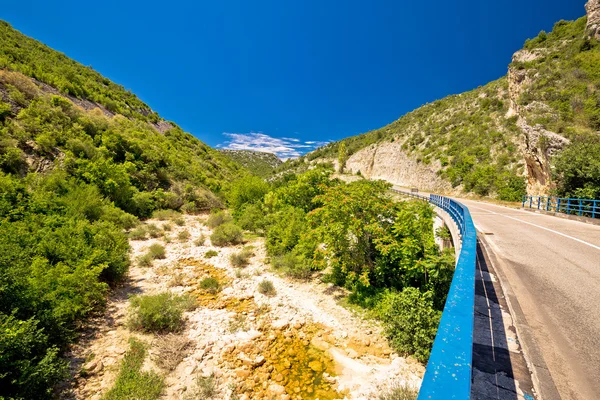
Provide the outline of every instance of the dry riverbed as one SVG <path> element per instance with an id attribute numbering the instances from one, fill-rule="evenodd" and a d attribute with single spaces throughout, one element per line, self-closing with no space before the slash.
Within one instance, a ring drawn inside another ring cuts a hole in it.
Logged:
<path id="1" fill-rule="evenodd" d="M 400 357 L 389 348 L 379 326 L 373 320 L 365 320 L 338 303 L 345 293 L 338 288 L 318 281 L 302 282 L 283 277 L 269 270 L 262 238 L 251 239 L 245 245 L 253 246 L 254 255 L 246 268 L 234 268 L 230 261 L 231 254 L 240 251 L 244 246 L 220 247 L 212 246 L 209 238 L 211 230 L 203 224 L 205 216 L 185 216 L 185 225 L 179 226 L 169 221 L 150 220 L 145 223 L 161 228 L 166 224 L 171 230 L 165 233 L 171 240 L 160 237 L 147 240 L 131 240 L 131 266 L 128 282 L 114 291 L 104 314 L 94 319 L 78 344 L 73 347 L 71 356 L 74 379 L 66 397 L 82 399 L 100 399 L 114 384 L 121 360 L 129 347 L 129 339 L 134 336 L 148 345 L 148 355 L 142 369 L 155 371 L 166 378 L 162 399 L 200 398 L 197 393 L 198 377 L 210 377 L 216 385 L 215 399 L 377 399 L 379 393 L 394 384 L 407 384 L 417 389 L 425 369 L 414 359 Z M 185 329 L 177 335 L 161 336 L 129 331 L 127 327 L 128 297 L 133 294 L 153 294 L 166 291 L 190 295 L 198 301 L 198 307 L 186 313 Z M 152 267 L 140 267 L 136 261 L 155 242 L 166 247 L 166 259 L 154 260 Z M 222 290 L 213 294 L 199 288 L 199 282 L 206 277 L 218 278 Z M 266 279 L 273 283 L 275 293 L 264 295 L 258 291 L 259 283 Z M 204 257 L 210 249 L 219 252 L 215 257 Z M 178 239 L 181 231 L 189 232 L 189 238 Z"/>

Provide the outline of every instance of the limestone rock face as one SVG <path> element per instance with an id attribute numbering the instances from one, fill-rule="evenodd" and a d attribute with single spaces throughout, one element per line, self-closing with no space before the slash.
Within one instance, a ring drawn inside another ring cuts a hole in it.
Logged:
<path id="1" fill-rule="evenodd" d="M 419 162 L 409 155 L 401 148 L 401 144 L 397 142 L 389 142 L 369 146 L 357 152 L 350 157 L 346 164 L 346 170 L 354 174 L 360 171 L 361 175 L 368 179 L 381 179 L 397 185 L 408 187 L 415 187 L 425 190 L 431 190 L 448 192 L 452 190 L 451 185 L 438 177 L 436 173 L 439 168 L 432 164 L 428 165 Z"/>
<path id="2" fill-rule="evenodd" d="M 587 21 L 586 34 L 588 38 L 594 38 L 600 41 L 600 0 L 590 0 L 586 3 L 585 7 L 587 14 Z"/>

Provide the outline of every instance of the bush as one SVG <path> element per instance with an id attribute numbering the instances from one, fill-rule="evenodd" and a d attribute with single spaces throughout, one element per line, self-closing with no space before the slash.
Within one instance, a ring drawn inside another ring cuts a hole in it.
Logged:
<path id="1" fill-rule="evenodd" d="M 389 339 L 391 345 L 400 355 L 413 355 L 420 361 L 425 363 L 429 356 L 441 316 L 441 312 L 433 308 L 432 296 L 431 292 L 421 293 L 418 288 L 408 287 L 401 292 L 388 291 L 383 296 L 377 307 L 378 316 L 383 321 L 386 335 Z"/>
<path id="2" fill-rule="evenodd" d="M 144 400 L 154 400 L 159 398 L 164 386 L 164 379 L 153 371 L 141 371 L 146 357 L 146 352 L 145 345 L 136 339 L 130 338 L 130 348 L 125 355 L 120 367 L 119 373 L 113 388 L 102 398 L 105 400 L 127 400 L 131 399 Z"/>
<path id="3" fill-rule="evenodd" d="M 176 218 L 172 221 L 177 225 L 180 226 L 184 226 L 185 224 L 185 218 L 182 216 L 180 216 Z"/>
<path id="4" fill-rule="evenodd" d="M 273 265 L 277 270 L 281 270 L 286 274 L 294 278 L 301 279 L 308 279 L 313 274 L 310 268 L 303 257 L 292 252 L 290 252 L 282 256 L 278 256 L 273 259 Z"/>
<path id="5" fill-rule="evenodd" d="M 214 250 L 210 250 L 205 253 L 205 258 L 211 258 L 216 256 L 220 253 L 218 251 Z"/>
<path id="6" fill-rule="evenodd" d="M 273 296 L 277 293 L 273 284 L 270 280 L 265 279 L 259 283 L 258 288 L 258 292 L 264 295 L 269 296 Z"/>
<path id="7" fill-rule="evenodd" d="M 165 247 L 159 244 L 155 243 L 150 246 L 147 254 L 148 254 L 151 259 L 162 259 L 166 258 L 166 254 Z"/>
<path id="8" fill-rule="evenodd" d="M 203 246 L 206 240 L 206 236 L 203 234 L 202 234 L 194 241 L 194 245 L 200 247 L 198 246 Z"/>
<path id="9" fill-rule="evenodd" d="M 243 232 L 241 228 L 236 225 L 232 223 L 226 223 L 216 227 L 210 237 L 212 243 L 216 246 L 220 246 L 235 245 L 239 244 L 243 242 Z"/>
<path id="10" fill-rule="evenodd" d="M 418 395 L 417 391 L 406 384 L 395 383 L 389 388 L 384 390 L 378 397 L 379 400 L 416 400 Z"/>
<path id="11" fill-rule="evenodd" d="M 246 230 L 253 232 L 257 232 L 265 229 L 266 223 L 265 214 L 259 204 L 251 204 L 244 207 L 243 210 L 237 220 L 239 226 Z"/>
<path id="12" fill-rule="evenodd" d="M 147 230 L 150 237 L 153 238 L 157 238 L 161 236 L 162 234 L 162 233 L 158 227 L 156 225 L 152 224 L 148 224 L 147 226 Z"/>
<path id="13" fill-rule="evenodd" d="M 138 265 L 141 267 L 152 267 L 153 265 L 153 258 L 151 254 L 147 253 L 138 257 Z"/>
<path id="14" fill-rule="evenodd" d="M 180 232 L 179 232 L 177 236 L 179 241 L 183 242 L 188 241 L 191 236 L 189 232 L 190 231 L 185 230 Z"/>
<path id="15" fill-rule="evenodd" d="M 145 226 L 142 225 L 138 227 L 129 232 L 129 238 L 133 240 L 147 240 L 147 231 Z"/>
<path id="16" fill-rule="evenodd" d="M 213 229 L 219 226 L 233 221 L 233 219 L 230 214 L 229 214 L 224 211 L 218 210 L 218 211 L 211 213 L 206 222 L 206 225 Z"/>
<path id="17" fill-rule="evenodd" d="M 162 210 L 157 210 L 153 212 L 152 217 L 152 218 L 157 219 L 161 221 L 173 220 L 173 219 L 181 217 L 180 213 L 176 211 L 168 209 L 164 209 Z"/>
<path id="18" fill-rule="evenodd" d="M 183 325 L 183 312 L 191 307 L 193 301 L 188 296 L 177 296 L 167 292 L 154 295 L 141 295 L 135 296 L 130 299 L 130 315 L 128 324 L 131 329 L 147 332 L 157 332 L 159 333 L 179 331 Z"/>
<path id="19" fill-rule="evenodd" d="M 260 178 L 255 176 L 246 176 L 233 183 L 229 189 L 228 196 L 229 203 L 235 216 L 239 215 L 245 205 L 257 203 L 261 201 L 270 188 L 266 182 Z"/>
<path id="20" fill-rule="evenodd" d="M 241 267 L 245 267 L 249 264 L 249 260 L 254 254 L 252 248 L 248 247 L 245 247 L 242 251 L 235 253 L 231 254 L 230 259 L 232 266 L 240 268 Z"/>
<path id="21" fill-rule="evenodd" d="M 216 278 L 212 277 L 208 277 L 203 279 L 200 283 L 200 288 L 208 292 L 213 294 L 217 293 L 220 289 L 220 284 L 218 280 Z"/>

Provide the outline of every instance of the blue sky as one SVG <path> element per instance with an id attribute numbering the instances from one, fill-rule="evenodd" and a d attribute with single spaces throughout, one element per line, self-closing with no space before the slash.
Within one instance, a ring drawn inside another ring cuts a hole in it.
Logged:
<path id="1" fill-rule="evenodd" d="M 575 19 L 585 14 L 585 0 L 518 0 L 340 1 L 287 0 L 271 1 L 108 1 L 98 2 L 33 0 L 5 2 L 0 9 L 0 18 L 6 20 L 19 30 L 62 52 L 130 89 L 166 119 L 174 121 L 209 145 L 236 148 L 256 148 L 274 151 L 284 158 L 296 156 L 320 144 L 384 126 L 420 105 L 449 95 L 472 89 L 504 75 L 513 53 L 522 47 L 524 40 L 552 27 L 559 19 Z"/>

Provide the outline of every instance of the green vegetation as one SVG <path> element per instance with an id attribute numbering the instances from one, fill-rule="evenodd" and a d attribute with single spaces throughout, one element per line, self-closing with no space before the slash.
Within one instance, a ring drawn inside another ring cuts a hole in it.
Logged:
<path id="1" fill-rule="evenodd" d="M 273 284 L 270 280 L 264 279 L 259 283 L 258 288 L 258 292 L 264 295 L 269 296 L 273 296 L 276 294 L 276 290 Z"/>
<path id="2" fill-rule="evenodd" d="M 243 233 L 242 229 L 238 226 L 232 223 L 226 223 L 216 227 L 210 237 L 210 239 L 213 245 L 223 247 L 221 246 L 236 245 L 244 242 Z"/>
<path id="3" fill-rule="evenodd" d="M 244 247 L 240 252 L 234 253 L 230 256 L 230 261 L 233 266 L 238 268 L 245 267 L 249 264 L 249 260 L 254 254 L 252 247 Z"/>
<path id="4" fill-rule="evenodd" d="M 151 371 L 141 371 L 146 355 L 145 345 L 137 339 L 130 338 L 130 349 L 125 355 L 120 367 L 119 373 L 116 381 L 113 387 L 103 398 L 103 400 L 127 400 L 131 399 L 144 400 L 154 400 L 159 398 L 164 386 L 164 381 L 162 377 Z"/>
<path id="5" fill-rule="evenodd" d="M 264 231 L 267 250 L 275 268 L 296 277 L 307 278 L 315 271 L 321 271 L 325 280 L 350 289 L 349 301 L 371 310 L 384 323 L 391 345 L 402 354 L 413 354 L 421 361 L 427 360 L 454 271 L 454 258 L 451 252 L 440 252 L 435 244 L 433 228 L 433 210 L 428 204 L 418 201 L 395 202 L 389 194 L 389 184 L 363 180 L 347 184 L 330 178 L 334 170 L 324 167 L 318 167 L 297 176 L 287 176 L 275 181 L 262 199 L 251 197 L 251 209 L 240 203 L 236 220 L 244 220 L 246 212 L 261 213 L 264 222 L 259 229 Z M 263 280 L 258 288 L 260 292 L 269 293 L 272 283 Z M 419 311 L 419 316 L 412 318 L 411 306 Z M 244 178 L 235 185 L 245 186 Z"/>
<path id="6" fill-rule="evenodd" d="M 193 306 L 193 300 L 186 296 L 177 296 L 168 292 L 165 292 L 154 295 L 143 295 L 133 296 L 130 300 L 131 311 L 128 325 L 132 329 L 148 332 L 157 332 L 161 333 L 168 332 L 175 332 L 181 329 L 183 322 L 183 312 Z"/>
<path id="7" fill-rule="evenodd" d="M 210 293 L 216 293 L 220 290 L 221 286 L 219 282 L 216 278 L 212 277 L 205 277 L 200 283 L 200 288 Z"/>
<path id="8" fill-rule="evenodd" d="M 379 400 L 416 400 L 418 396 L 418 392 L 414 389 L 405 384 L 396 383 L 391 387 L 383 391 L 378 397 Z"/>
<path id="9" fill-rule="evenodd" d="M 282 162 L 275 154 L 248 150 L 222 150 L 220 151 L 234 161 L 238 163 L 255 175 L 264 178 L 270 176 L 278 166 L 282 164 Z"/>
<path id="10" fill-rule="evenodd" d="M 211 228 L 215 228 L 226 223 L 233 221 L 233 219 L 230 214 L 224 211 L 221 210 L 212 211 L 206 222 L 206 225 L 210 227 Z"/>
<path id="11" fill-rule="evenodd" d="M 210 250 L 206 252 L 205 255 L 206 258 L 211 258 L 217 256 L 219 254 L 218 251 L 214 250 Z"/>
<path id="12" fill-rule="evenodd" d="M 162 259 L 166 258 L 166 252 L 164 246 L 155 243 L 150 246 L 148 250 L 148 256 L 152 259 Z"/>

